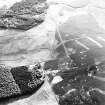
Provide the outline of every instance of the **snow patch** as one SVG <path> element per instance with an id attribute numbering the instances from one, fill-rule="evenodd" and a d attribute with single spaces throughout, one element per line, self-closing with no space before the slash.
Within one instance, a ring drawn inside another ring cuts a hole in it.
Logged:
<path id="1" fill-rule="evenodd" d="M 52 84 L 57 84 L 57 83 L 62 81 L 63 79 L 59 76 L 55 76 L 53 80 L 52 79 Z"/>

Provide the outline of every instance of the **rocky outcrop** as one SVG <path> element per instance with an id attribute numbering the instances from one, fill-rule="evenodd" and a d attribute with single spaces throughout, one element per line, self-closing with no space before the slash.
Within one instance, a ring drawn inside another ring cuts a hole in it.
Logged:
<path id="1" fill-rule="evenodd" d="M 48 9 L 48 4 L 47 6 L 46 1 L 29 0 L 28 0 L 22 0 L 24 1 L 17 2 L 12 5 L 9 9 L 5 10 L 4 9 L 3 15 L 1 12 L 0 19 L 0 28 L 14 29 L 27 30 L 43 22 L 45 18 L 47 7 Z"/>

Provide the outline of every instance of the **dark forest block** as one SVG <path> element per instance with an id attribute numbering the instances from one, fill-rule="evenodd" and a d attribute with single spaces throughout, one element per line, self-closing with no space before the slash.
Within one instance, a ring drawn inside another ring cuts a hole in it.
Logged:
<path id="1" fill-rule="evenodd" d="M 28 66 L 23 66 L 11 68 L 9 68 L 5 66 L 0 66 L 0 100 L 2 101 L 9 98 L 10 100 L 10 98 L 19 97 L 19 96 L 31 94 L 36 91 L 40 88 L 44 81 L 44 79 L 41 72 L 40 72 L 38 68 L 37 70 L 35 66 L 35 68 L 33 67 L 30 71 Z"/>

